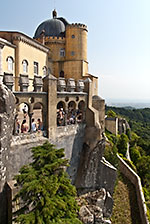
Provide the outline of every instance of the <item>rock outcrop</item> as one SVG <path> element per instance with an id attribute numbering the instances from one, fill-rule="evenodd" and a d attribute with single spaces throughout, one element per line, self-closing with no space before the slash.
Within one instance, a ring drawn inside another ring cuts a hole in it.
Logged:
<path id="1" fill-rule="evenodd" d="M 102 189 L 92 192 L 90 192 L 79 197 L 78 199 L 78 203 L 80 207 L 79 216 L 80 220 L 85 224 L 107 224 L 112 222 L 108 219 L 110 217 L 111 213 L 110 209 L 112 206 L 112 204 L 110 204 L 110 195 L 103 187 Z"/>

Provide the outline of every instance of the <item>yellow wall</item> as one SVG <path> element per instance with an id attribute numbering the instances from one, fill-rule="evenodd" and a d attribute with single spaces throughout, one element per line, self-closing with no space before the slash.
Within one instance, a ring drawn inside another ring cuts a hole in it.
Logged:
<path id="1" fill-rule="evenodd" d="M 14 43 L 17 46 L 16 51 L 16 77 L 19 77 L 20 74 L 23 74 L 23 66 L 22 64 L 23 60 L 27 60 L 28 62 L 28 73 L 30 80 L 30 85 L 29 90 L 33 90 L 32 83 L 32 81 L 34 77 L 34 62 L 38 62 L 38 74 L 42 76 L 43 76 L 43 67 L 46 66 L 47 66 L 47 69 L 49 65 L 48 62 L 47 53 L 44 52 L 32 46 L 21 41 L 15 40 Z M 16 90 L 18 90 L 17 84 L 18 82 L 18 78 L 16 78 Z"/>
<path id="2" fill-rule="evenodd" d="M 5 45 L 3 49 L 2 50 L 2 70 L 4 74 L 4 72 L 8 73 L 12 73 L 14 76 L 15 72 L 15 48 L 14 48 L 10 46 Z M 8 64 L 7 59 L 9 56 L 13 58 L 14 62 L 13 67 L 13 72 L 9 71 L 8 68 Z"/>
<path id="3" fill-rule="evenodd" d="M 82 60 L 87 61 L 87 30 L 82 27 L 83 26 L 77 25 L 70 25 L 66 27 L 66 60 Z M 73 52 L 74 52 L 74 55 L 70 54 Z M 72 35 L 74 35 L 74 38 L 72 38 Z"/>
<path id="4" fill-rule="evenodd" d="M 56 61 L 65 60 L 65 57 L 61 57 L 60 55 L 60 51 L 61 47 L 63 49 L 65 49 L 65 38 L 61 39 L 63 38 L 59 38 L 59 39 L 55 37 L 55 38 L 50 37 L 45 39 L 45 43 L 46 47 L 48 47 L 50 49 L 51 53 L 51 57 L 53 61 Z"/>

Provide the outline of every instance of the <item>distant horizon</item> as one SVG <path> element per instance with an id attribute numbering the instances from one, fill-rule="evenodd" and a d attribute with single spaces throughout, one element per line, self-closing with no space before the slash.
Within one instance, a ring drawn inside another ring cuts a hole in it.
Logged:
<path id="1" fill-rule="evenodd" d="M 123 98 L 124 99 L 118 98 L 106 98 L 105 101 L 111 103 L 109 102 L 116 103 L 150 103 L 150 99 L 129 99 L 125 98 L 127 99 Z"/>
<path id="2" fill-rule="evenodd" d="M 150 100 L 134 99 L 107 99 L 106 98 L 105 103 L 107 106 L 122 107 L 132 107 L 137 109 L 150 108 Z"/>

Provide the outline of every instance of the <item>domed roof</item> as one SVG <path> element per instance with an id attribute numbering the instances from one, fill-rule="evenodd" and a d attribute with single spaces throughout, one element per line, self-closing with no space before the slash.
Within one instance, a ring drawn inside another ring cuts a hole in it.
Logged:
<path id="1" fill-rule="evenodd" d="M 61 20 L 54 18 L 52 19 L 50 19 L 45 21 L 40 24 L 36 30 L 34 37 L 35 38 L 39 38 L 44 31 L 44 35 L 47 36 L 54 36 L 58 37 L 60 36 L 64 36 L 65 29 L 65 25 L 64 24 Z"/>

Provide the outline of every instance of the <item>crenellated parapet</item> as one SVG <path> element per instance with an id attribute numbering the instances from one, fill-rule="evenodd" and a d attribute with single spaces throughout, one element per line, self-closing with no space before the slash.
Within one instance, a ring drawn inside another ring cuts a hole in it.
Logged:
<path id="1" fill-rule="evenodd" d="M 35 39 L 39 42 L 44 43 L 44 45 L 53 44 L 57 44 L 55 43 L 60 44 L 64 44 L 65 42 L 65 37 L 50 36 L 40 36 L 42 37 Z"/>
<path id="2" fill-rule="evenodd" d="M 74 28 L 72 27 L 83 29 L 87 31 L 88 32 L 87 26 L 85 24 L 77 23 L 73 23 L 68 25 L 67 24 L 67 28 Z"/>

